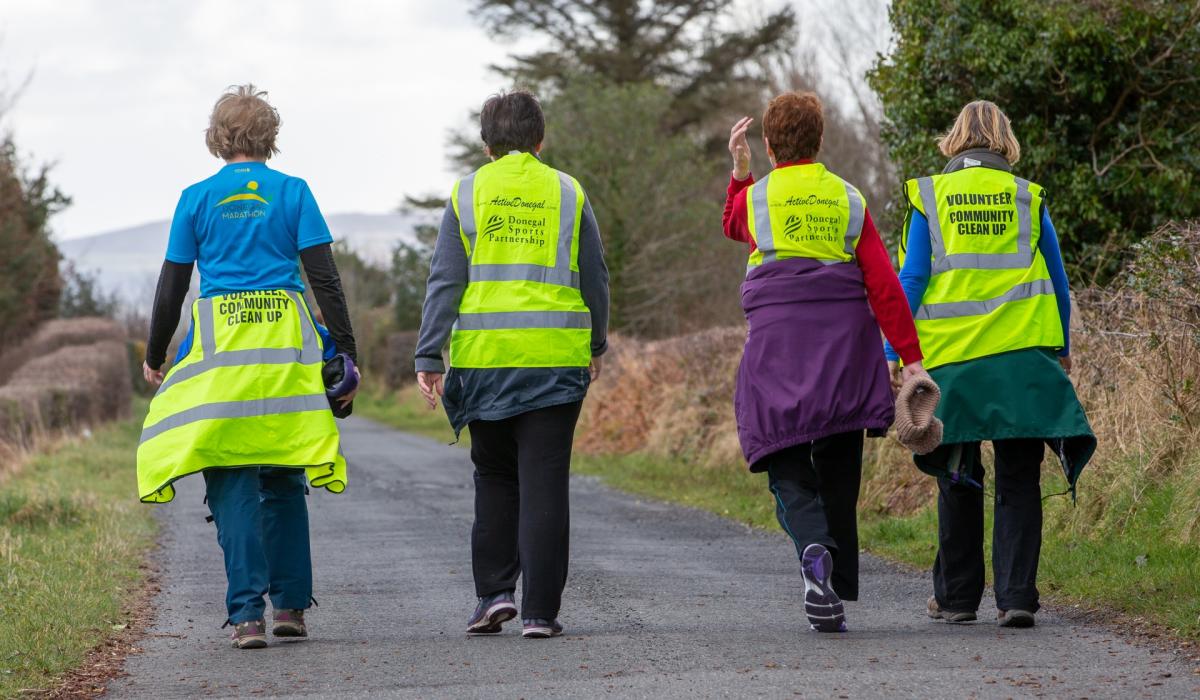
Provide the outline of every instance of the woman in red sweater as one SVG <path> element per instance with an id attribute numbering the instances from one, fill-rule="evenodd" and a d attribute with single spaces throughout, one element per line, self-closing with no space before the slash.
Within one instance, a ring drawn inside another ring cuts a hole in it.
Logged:
<path id="1" fill-rule="evenodd" d="M 743 452 L 752 472 L 767 472 L 780 524 L 796 545 L 806 589 L 805 607 L 810 626 L 820 632 L 846 631 L 842 600 L 858 599 L 858 547 L 856 509 L 860 482 L 864 431 L 882 436 L 893 421 L 894 405 L 880 335 L 880 328 L 905 360 L 905 376 L 923 374 L 921 350 L 907 301 L 860 192 L 815 161 L 823 133 L 822 105 L 814 94 L 787 93 L 771 100 L 763 119 L 764 142 L 775 169 L 756 183 L 750 172 L 750 152 L 745 133 L 753 120 L 745 117 L 733 127 L 729 144 L 734 164 L 724 215 L 725 236 L 749 244 L 750 260 L 741 298 L 749 329 L 737 381 L 735 409 Z"/>

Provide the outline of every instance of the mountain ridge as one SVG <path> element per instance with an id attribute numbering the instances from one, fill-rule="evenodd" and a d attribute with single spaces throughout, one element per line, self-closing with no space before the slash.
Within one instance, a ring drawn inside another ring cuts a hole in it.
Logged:
<path id="1" fill-rule="evenodd" d="M 64 258 L 82 271 L 95 276 L 100 287 L 124 300 L 152 296 L 167 244 L 170 222 L 165 219 L 84 236 L 55 241 Z M 426 220 L 421 215 L 404 212 L 376 214 L 357 212 L 334 213 L 325 217 L 335 241 L 375 264 L 388 265 L 395 245 L 402 243 L 411 244 L 416 241 L 415 227 Z"/>

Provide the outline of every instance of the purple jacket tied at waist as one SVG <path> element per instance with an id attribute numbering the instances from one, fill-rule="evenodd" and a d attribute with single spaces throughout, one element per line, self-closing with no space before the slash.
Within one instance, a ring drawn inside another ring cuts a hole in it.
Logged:
<path id="1" fill-rule="evenodd" d="M 869 429 L 887 430 L 894 418 L 894 406 L 879 328 L 868 304 L 861 270 L 854 263 L 827 265 L 803 257 L 765 264 L 753 271 L 742 285 L 742 302 L 749 330 L 737 377 L 735 412 L 742 449 L 752 471 L 757 460 L 782 449 L 842 432 Z"/>

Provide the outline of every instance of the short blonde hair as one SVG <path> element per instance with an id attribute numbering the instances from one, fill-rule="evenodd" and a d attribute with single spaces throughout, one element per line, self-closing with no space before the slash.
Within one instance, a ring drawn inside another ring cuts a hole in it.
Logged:
<path id="1" fill-rule="evenodd" d="M 213 155 L 226 160 L 239 156 L 265 160 L 279 152 L 275 142 L 281 124 L 278 111 L 266 101 L 267 92 L 249 84 L 232 86 L 215 102 L 210 118 L 210 123 L 205 135 L 206 146 Z"/>
<path id="2" fill-rule="evenodd" d="M 962 109 L 950 131 L 938 140 L 938 146 L 944 155 L 951 158 L 966 150 L 977 148 L 985 148 L 1001 155 L 1011 164 L 1015 164 L 1020 158 L 1020 145 L 1012 129 L 1009 118 L 992 102 L 985 100 L 976 100 L 968 104 Z"/>

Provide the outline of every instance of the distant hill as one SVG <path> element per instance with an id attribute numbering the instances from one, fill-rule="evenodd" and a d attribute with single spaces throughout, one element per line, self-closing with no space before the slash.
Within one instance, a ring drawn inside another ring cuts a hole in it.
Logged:
<path id="1" fill-rule="evenodd" d="M 122 299 L 150 302 L 165 253 L 169 228 L 169 221 L 158 221 L 133 227 L 55 242 L 65 258 L 75 263 L 78 268 L 96 274 L 100 285 L 104 290 L 116 292 Z M 414 226 L 421 221 L 418 215 L 403 213 L 375 214 L 346 213 L 325 216 L 336 242 L 341 242 L 363 257 L 378 264 L 389 264 L 392 250 L 398 242 L 414 242 Z"/>

